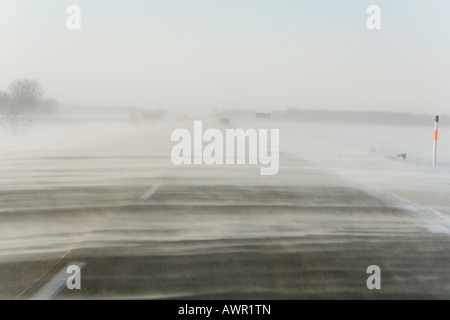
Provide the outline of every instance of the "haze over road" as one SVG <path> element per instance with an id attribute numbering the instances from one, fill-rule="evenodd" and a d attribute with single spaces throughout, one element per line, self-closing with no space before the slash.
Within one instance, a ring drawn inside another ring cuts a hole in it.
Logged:
<path id="1" fill-rule="evenodd" d="M 259 166 L 242 165 L 226 166 L 174 166 L 171 161 L 170 128 L 157 127 L 104 133 L 73 135 L 69 141 L 56 137 L 44 143 L 5 149 L 1 157 L 0 204 L 0 299 L 31 299 L 68 265 L 74 262 L 83 263 L 80 291 L 54 287 L 54 299 L 188 298 L 273 299 L 342 298 L 448 298 L 450 291 L 450 240 L 448 234 L 430 232 L 425 218 L 407 211 L 387 199 L 331 173 L 330 169 L 301 157 L 285 145 L 280 155 L 280 170 L 277 176 L 259 176 Z M 367 268 L 370 264 L 381 267 L 382 290 L 367 290 Z"/>

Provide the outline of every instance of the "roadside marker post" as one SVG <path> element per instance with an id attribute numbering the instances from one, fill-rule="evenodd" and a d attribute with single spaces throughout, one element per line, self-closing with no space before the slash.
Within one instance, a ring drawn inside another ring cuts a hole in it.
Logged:
<path id="1" fill-rule="evenodd" d="M 439 117 L 437 114 L 435 122 L 434 139 L 433 157 L 433 168 L 434 170 L 436 166 L 437 156 L 437 147 L 438 133 L 438 129 Z"/>

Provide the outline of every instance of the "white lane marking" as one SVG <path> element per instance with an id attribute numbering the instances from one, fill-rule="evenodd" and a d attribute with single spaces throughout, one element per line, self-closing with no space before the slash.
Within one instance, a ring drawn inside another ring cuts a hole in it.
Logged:
<path id="1" fill-rule="evenodd" d="M 54 299 L 65 286 L 68 278 L 74 274 L 67 274 L 67 268 L 72 265 L 77 265 L 81 269 L 87 264 L 84 262 L 70 262 L 48 282 L 35 294 L 29 300 L 49 300 Z"/>
<path id="2" fill-rule="evenodd" d="M 139 200 L 147 200 L 159 189 L 160 185 L 158 184 L 156 185 L 155 185 L 150 188 L 144 193 L 139 197 Z"/>

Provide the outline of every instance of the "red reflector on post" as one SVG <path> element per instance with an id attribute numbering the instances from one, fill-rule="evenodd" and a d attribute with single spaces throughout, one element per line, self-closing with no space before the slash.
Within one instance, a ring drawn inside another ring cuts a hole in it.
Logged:
<path id="1" fill-rule="evenodd" d="M 438 130 L 435 130 L 435 136 L 434 140 L 437 141 L 438 139 Z"/>

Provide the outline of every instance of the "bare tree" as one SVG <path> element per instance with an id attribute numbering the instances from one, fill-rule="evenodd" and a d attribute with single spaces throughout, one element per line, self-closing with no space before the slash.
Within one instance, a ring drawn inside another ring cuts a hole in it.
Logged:
<path id="1" fill-rule="evenodd" d="M 5 130 L 14 134 L 19 134 L 24 132 L 31 126 L 33 122 L 31 118 L 23 115 L 26 113 L 35 112 L 37 109 L 42 98 L 43 94 L 42 85 L 36 80 L 24 79 L 20 79 L 12 82 L 9 87 L 9 93 L 2 93 L 0 96 L 0 100 L 1 124 Z"/>
<path id="2" fill-rule="evenodd" d="M 8 131 L 15 134 L 25 132 L 33 123 L 33 119 L 30 117 L 38 114 L 45 115 L 55 114 L 59 103 L 54 99 L 43 99 L 44 92 L 41 83 L 37 80 L 25 78 L 16 80 L 9 85 L 8 92 L 0 92 L 0 124 Z"/>
<path id="3" fill-rule="evenodd" d="M 44 93 L 41 85 L 39 81 L 37 80 L 25 78 L 26 79 L 19 79 L 12 82 L 9 87 L 9 91 L 12 105 L 22 111 L 29 112 L 40 103 Z"/>

